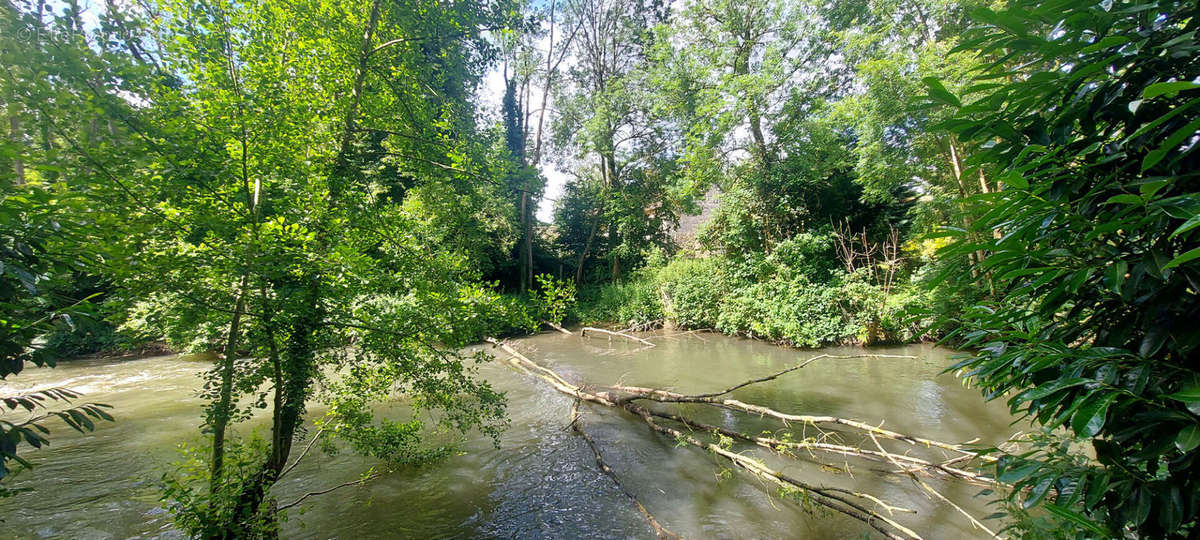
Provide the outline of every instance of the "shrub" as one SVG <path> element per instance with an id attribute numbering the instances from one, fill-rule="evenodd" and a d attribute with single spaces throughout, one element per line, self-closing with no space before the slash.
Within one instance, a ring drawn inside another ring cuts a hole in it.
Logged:
<path id="1" fill-rule="evenodd" d="M 1065 426 L 1094 451 L 1094 458 L 1078 459 L 1050 444 L 999 459 L 998 479 L 1015 485 L 1010 497 L 1027 508 L 1040 505 L 1072 525 L 1062 536 L 1158 538 L 1195 537 L 1200 527 L 1200 371 L 1195 362 L 1200 350 L 1200 185 L 1198 148 L 1200 51 L 1196 3 L 1167 0 L 1120 2 L 1046 2 L 1015 0 L 999 13 L 984 9 L 973 12 L 980 23 L 964 39 L 997 61 L 980 72 L 975 100 L 966 106 L 934 81 L 929 81 L 931 100 L 961 108 L 946 127 L 970 147 L 970 164 L 994 169 L 1004 188 L 971 198 L 966 203 L 973 219 L 968 230 L 946 230 L 955 241 L 942 252 L 952 264 L 941 284 L 970 296 L 983 287 L 996 291 L 942 326 L 954 329 L 973 353 L 956 367 L 990 397 L 1006 397 L 1013 412 L 1025 413 L 1048 434 Z"/>
<path id="2" fill-rule="evenodd" d="M 838 261 L 833 244 L 834 240 L 831 232 L 802 232 L 782 241 L 775 246 L 766 261 L 777 272 L 789 278 L 796 275 L 803 275 L 816 282 L 822 283 L 830 281 L 838 265 Z"/>
<path id="3" fill-rule="evenodd" d="M 773 279 L 738 287 L 727 296 L 721 307 L 716 327 L 723 332 L 760 338 L 801 347 L 813 347 L 850 340 L 858 333 L 856 325 L 846 322 L 839 304 L 841 295 L 840 288 L 812 283 L 802 276 L 791 280 Z"/>
<path id="4" fill-rule="evenodd" d="M 548 274 L 537 275 L 538 287 L 532 294 L 532 299 L 540 317 L 555 324 L 561 324 L 569 309 L 576 299 L 576 288 L 574 283 L 566 280 L 559 280 Z"/>
<path id="5" fill-rule="evenodd" d="M 727 290 L 727 284 L 717 259 L 706 259 L 676 259 L 656 274 L 655 278 L 663 307 L 662 311 L 665 319 L 677 326 L 685 328 L 715 328 L 721 301 Z"/>
<path id="6" fill-rule="evenodd" d="M 648 329 L 661 325 L 664 320 L 662 304 L 658 292 L 657 282 L 642 276 L 636 276 L 631 281 L 623 283 L 607 284 L 580 292 L 581 300 L 578 304 L 573 318 L 586 322 L 604 321 L 627 327 Z"/>

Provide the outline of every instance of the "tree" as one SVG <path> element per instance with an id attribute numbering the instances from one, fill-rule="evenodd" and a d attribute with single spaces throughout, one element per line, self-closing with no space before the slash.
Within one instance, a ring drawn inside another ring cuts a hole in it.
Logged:
<path id="1" fill-rule="evenodd" d="M 123 293 L 138 298 L 134 317 L 161 331 L 176 348 L 220 351 L 202 394 L 210 399 L 203 426 L 214 442 L 198 473 L 207 485 L 171 478 L 167 494 L 181 526 L 193 535 L 221 538 L 272 535 L 279 508 L 269 491 L 284 473 L 311 399 L 319 399 L 331 406 L 322 431 L 390 464 L 429 458 L 446 452 L 420 444 L 426 421 L 374 419 L 369 403 L 402 395 L 419 411 L 441 411 L 433 423 L 462 431 L 478 428 L 493 436 L 502 425 L 503 397 L 472 376 L 474 359 L 456 352 L 500 319 L 512 318 L 495 294 L 479 283 L 486 252 L 477 238 L 502 233 L 505 225 L 491 202 L 503 181 L 489 165 L 489 146 L 479 143 L 470 96 L 495 52 L 481 32 L 509 24 L 506 4 L 416 2 L 411 4 L 330 2 L 241 4 L 218 1 L 183 4 L 164 2 L 125 12 L 109 4 L 95 30 L 81 29 L 77 46 L 14 62 L 7 80 L 56 98 L 25 101 L 56 135 L 57 152 L 18 153 L 26 171 L 48 167 L 65 154 L 88 174 L 78 179 L 108 236 L 111 271 Z M 228 428 L 256 407 L 271 409 L 270 441 L 233 439 Z M 100 128 L 77 140 L 66 126 L 75 121 Z"/>
<path id="2" fill-rule="evenodd" d="M 737 249 L 768 250 L 786 234 L 771 206 L 776 199 L 779 183 L 788 181 L 775 169 L 785 153 L 773 129 L 781 128 L 786 107 L 809 107 L 832 87 L 837 87 L 838 75 L 826 58 L 826 47 L 819 16 L 810 5 L 769 0 L 746 2 L 692 2 L 685 5 L 655 57 L 678 82 L 667 87 L 679 93 L 667 98 L 687 106 L 674 108 L 686 138 L 683 158 L 690 183 L 703 189 L 721 182 L 725 191 L 746 191 L 745 205 L 728 211 L 747 213 L 745 222 L 756 222 L 756 234 Z"/>
<path id="3" fill-rule="evenodd" d="M 91 295 L 76 295 L 72 284 L 80 273 L 96 272 L 103 262 L 103 252 L 94 246 L 101 237 L 92 227 L 101 218 L 88 203 L 85 186 L 95 173 L 84 156 L 63 149 L 85 142 L 95 146 L 114 143 L 114 137 L 83 113 L 83 106 L 72 99 L 73 87 L 54 88 L 45 80 L 57 76 L 75 77 L 81 73 L 79 62 L 93 52 L 77 44 L 82 32 L 77 8 L 72 5 L 60 16 L 51 16 L 42 4 L 35 5 L 0 3 L 0 58 L 4 67 L 0 74 L 0 106 L 5 111 L 10 135 L 0 142 L 0 311 L 0 379 L 18 375 L 28 364 L 53 367 L 58 359 L 45 342 L 45 335 L 75 327 L 94 314 Z M 52 406 L 78 398 L 81 394 L 65 388 L 50 388 L 42 391 L 3 395 L 0 410 L 0 481 L 9 478 L 13 462 L 26 469 L 32 466 L 17 454 L 24 444 L 37 448 L 50 444 L 47 420 L 55 416 L 77 431 L 92 431 L 100 420 L 112 420 L 104 404 L 84 403 L 57 410 Z M 17 492 L 0 484 L 0 498 Z"/>
<path id="4" fill-rule="evenodd" d="M 897 188 L 906 187 L 926 196 L 926 202 L 915 209 L 917 222 L 923 231 L 952 219 L 962 219 L 960 200 L 972 194 L 991 190 L 985 169 L 978 168 L 972 178 L 966 170 L 963 144 L 950 134 L 931 128 L 950 115 L 944 108 L 911 106 L 917 97 L 926 93 L 922 79 L 933 77 L 967 101 L 973 98 L 960 92 L 970 85 L 971 70 L 981 62 L 970 48 L 954 50 L 963 31 L 971 24 L 967 12 L 976 4 L 972 2 L 926 0 L 915 2 L 841 2 L 824 12 L 832 28 L 832 43 L 854 69 L 855 84 L 835 106 L 835 116 L 852 131 L 857 142 L 851 148 L 859 181 L 868 200 L 883 202 L 893 200 Z"/>
<path id="5" fill-rule="evenodd" d="M 1200 341 L 1195 322 L 1200 316 L 1196 293 L 1200 277 L 1200 209 L 1197 143 L 1200 63 L 1195 33 L 1200 22 L 1194 3 L 1167 1 L 1017 3 L 1000 10 L 979 9 L 971 13 L 980 24 L 965 35 L 959 49 L 977 49 L 987 60 L 966 92 L 979 96 L 969 105 L 932 80 L 927 99 L 957 109 L 943 127 L 971 148 L 968 167 L 995 167 L 1000 189 L 968 198 L 972 226 L 944 230 L 953 241 L 943 254 L 950 263 L 943 277 L 954 290 L 977 288 L 982 275 L 996 291 L 960 315 L 944 322 L 972 353 L 956 367 L 991 398 L 1006 397 L 1014 412 L 1024 413 L 1042 427 L 1043 436 L 1025 453 L 1000 457 L 997 478 L 1016 485 L 1011 496 L 1026 508 L 1041 504 L 1080 536 L 1186 537 L 1194 533 L 1198 510 L 1197 459 L 1200 442 L 1200 381 L 1194 361 Z M 1069 444 L 1052 437 L 1061 425 L 1095 450 L 1095 460 L 1070 453 Z"/>
<path id="6" fill-rule="evenodd" d="M 585 262 L 593 253 L 596 237 L 602 233 L 606 236 L 611 280 L 621 277 L 621 258 L 634 259 L 639 255 L 633 245 L 644 247 L 642 238 L 621 224 L 644 218 L 654 204 L 669 206 L 668 201 L 647 202 L 634 195 L 642 204 L 631 205 L 625 186 L 635 175 L 644 178 L 665 178 L 664 173 L 649 170 L 664 163 L 662 129 L 648 109 L 650 91 L 643 68 L 654 37 L 650 30 L 667 16 L 667 8 L 659 3 L 622 0 L 572 0 L 566 3 L 564 15 L 569 25 L 580 28 L 572 43 L 571 56 L 574 62 L 555 98 L 558 109 L 554 127 L 557 145 L 570 152 L 568 160 L 579 166 L 578 178 L 595 178 L 600 190 L 576 189 L 576 193 L 594 192 L 589 210 L 577 215 L 586 216 L 585 233 L 582 243 L 571 246 L 576 256 L 575 281 L 583 280 Z M 577 227 L 581 224 L 560 224 L 561 228 Z"/>

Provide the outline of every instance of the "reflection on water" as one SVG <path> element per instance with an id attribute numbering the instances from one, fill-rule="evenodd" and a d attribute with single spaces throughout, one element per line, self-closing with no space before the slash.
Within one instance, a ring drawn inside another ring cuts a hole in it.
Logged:
<path id="1" fill-rule="evenodd" d="M 496 449 L 490 440 L 475 436 L 465 443 L 463 453 L 435 464 L 401 470 L 362 487 L 347 488 L 315 499 L 283 525 L 285 538 L 439 538 L 443 537 L 606 538 L 653 537 L 643 518 L 596 467 L 584 441 L 565 429 L 571 401 L 544 385 L 491 363 L 480 372 L 508 395 L 511 424 Z M 158 503 L 157 481 L 175 459 L 180 442 L 196 442 L 202 402 L 194 395 L 206 362 L 171 356 L 126 361 L 88 360 L 66 363 L 55 369 L 31 369 L 0 384 L 0 395 L 49 386 L 65 386 L 86 392 L 85 400 L 110 403 L 118 420 L 86 435 L 55 427 L 50 449 L 26 452 L 37 468 L 12 482 L 36 491 L 0 501 L 0 538 L 178 538 Z M 807 512 L 778 498 L 775 491 L 740 473 L 721 481 L 721 465 L 705 452 L 678 447 L 628 415 L 600 407 L 584 406 L 584 422 L 614 470 L 666 527 L 687 537 L 762 538 L 860 538 L 871 529 L 840 515 Z M 950 363 L 947 352 L 923 345 L 878 349 L 880 353 L 917 356 L 913 359 L 822 359 L 797 372 L 737 391 L 733 397 L 784 411 L 849 417 L 941 440 L 999 442 L 1016 429 L 1002 404 L 987 402 L 941 370 Z M 661 346 L 648 349 L 604 339 L 586 339 L 554 333 L 522 339 L 516 347 L 572 380 L 662 387 L 689 393 L 710 392 L 776 371 L 820 353 L 853 354 L 862 350 L 847 347 L 805 352 L 711 334 L 652 338 Z M 951 508 L 927 497 L 905 477 L 880 474 L 883 464 L 856 463 L 847 475 L 808 461 L 784 462 L 753 448 L 738 448 L 805 482 L 862 490 L 918 512 L 902 521 L 929 538 L 980 537 Z M 274 491 L 281 501 L 356 478 L 371 463 L 344 453 L 337 456 L 312 455 Z M 703 421 L 753 433 L 779 429 L 778 424 L 692 404 L 681 409 Z M 990 514 L 978 487 L 928 478 L 932 486 L 979 516 Z M 815 456 L 831 464 L 845 465 L 845 458 Z"/>

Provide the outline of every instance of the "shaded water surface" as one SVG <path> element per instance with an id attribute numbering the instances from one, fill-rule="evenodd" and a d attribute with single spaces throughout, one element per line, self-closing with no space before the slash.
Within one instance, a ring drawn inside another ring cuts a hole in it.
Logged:
<path id="1" fill-rule="evenodd" d="M 284 524 L 284 538 L 435 538 L 480 537 L 565 538 L 653 538 L 644 519 L 597 468 L 585 442 L 566 429 L 571 401 L 547 386 L 494 363 L 482 366 L 480 374 L 508 395 L 511 424 L 496 449 L 488 438 L 472 437 L 458 456 L 384 476 L 365 487 L 350 487 L 310 500 Z M 66 386 L 86 393 L 85 400 L 111 404 L 118 420 L 86 435 L 55 426 L 50 449 L 25 453 L 37 467 L 11 484 L 36 490 L 0 502 L 0 538 L 178 538 L 158 500 L 158 479 L 178 457 L 177 444 L 196 441 L 202 401 L 194 395 L 207 362 L 176 356 L 132 360 L 88 360 L 65 363 L 54 369 L 31 369 L 0 384 L 0 394 L 47 386 Z M 667 528 L 686 537 L 749 538 L 859 538 L 874 531 L 848 518 L 780 500 L 776 490 L 740 472 L 721 474 L 725 465 L 700 450 L 675 447 L 675 442 L 653 433 L 637 419 L 611 409 L 585 405 L 583 422 L 616 473 Z M 950 362 L 948 351 L 922 346 L 872 349 L 876 353 L 913 356 L 917 358 L 823 359 L 773 381 L 741 388 L 732 397 L 788 412 L 848 417 L 939 440 L 996 443 L 1017 429 L 1001 403 L 985 403 L 977 391 L 963 388 L 953 376 L 939 374 Z M 817 354 L 859 354 L 863 350 L 845 347 L 803 352 L 720 335 L 656 335 L 657 348 L 554 333 L 518 340 L 517 349 L 576 382 L 664 387 L 687 393 L 711 392 L 794 365 Z M 951 507 L 928 497 L 906 477 L 879 473 L 884 464 L 856 461 L 848 474 L 827 465 L 845 465 L 845 457 L 814 456 L 827 464 L 779 461 L 755 448 L 738 448 L 805 482 L 864 491 L 917 512 L 900 520 L 927 538 L 981 537 Z M 283 503 L 305 493 L 355 479 L 370 463 L 345 453 L 331 457 L 314 452 L 274 490 Z M 702 421 L 752 433 L 780 428 L 777 424 L 692 405 L 684 410 Z M 978 487 L 933 478 L 925 481 L 978 516 L 992 513 Z"/>

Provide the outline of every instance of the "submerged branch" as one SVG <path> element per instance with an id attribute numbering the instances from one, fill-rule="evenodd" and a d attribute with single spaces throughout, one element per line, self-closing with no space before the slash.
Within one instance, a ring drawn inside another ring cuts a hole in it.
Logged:
<path id="1" fill-rule="evenodd" d="M 787 441 L 770 437 L 750 435 L 718 426 L 707 424 L 675 414 L 658 411 L 650 411 L 654 416 L 677 422 L 695 430 L 714 433 L 751 443 L 785 456 L 794 456 L 789 450 L 796 449 L 810 451 L 818 451 L 860 458 L 897 465 L 902 473 L 910 473 L 919 471 L 936 472 L 971 482 L 988 485 L 1003 485 L 993 479 L 948 465 L 961 458 L 938 463 L 902 454 L 888 454 L 866 449 L 811 440 L 795 441 Z"/>
<path id="2" fill-rule="evenodd" d="M 620 385 L 616 385 L 608 388 L 613 391 L 628 394 L 622 401 L 642 399 L 664 403 L 699 403 L 779 420 L 787 427 L 791 422 L 810 425 L 833 424 L 849 427 L 882 437 L 907 443 L 914 446 L 936 447 L 969 457 L 991 462 L 998 459 L 992 456 L 985 456 L 969 450 L 962 445 L 933 440 L 892 431 L 858 421 L 831 416 L 797 415 L 780 412 L 770 408 L 746 403 L 738 400 L 706 396 L 692 396 L 659 389 Z"/>
<path id="3" fill-rule="evenodd" d="M 624 486 L 609 465 L 605 462 L 597 444 L 594 440 L 582 427 L 582 419 L 578 409 L 580 400 L 576 399 L 572 408 L 572 414 L 570 424 L 573 430 L 583 438 L 591 449 L 595 457 L 596 463 L 601 472 L 610 478 L 616 486 L 637 508 L 644 516 L 659 538 L 679 539 L 681 537 L 662 526 L 631 491 Z"/>
<path id="4" fill-rule="evenodd" d="M 585 327 L 581 329 L 581 337 L 586 336 L 587 332 L 596 332 L 620 337 L 641 343 L 647 346 L 652 347 L 656 346 L 655 344 L 644 339 L 621 332 L 613 331 L 591 327 Z"/>
<path id="5" fill-rule="evenodd" d="M 993 538 L 999 539 L 1000 537 L 994 532 L 960 506 L 951 501 L 926 483 L 914 475 L 910 473 L 912 480 L 926 491 L 942 501 L 948 504 L 968 519 L 972 525 L 986 532 Z M 904 470 L 904 467 L 894 460 L 892 455 L 887 452 L 879 442 L 877 438 L 872 434 L 871 438 L 874 443 L 881 453 L 899 467 Z"/>

